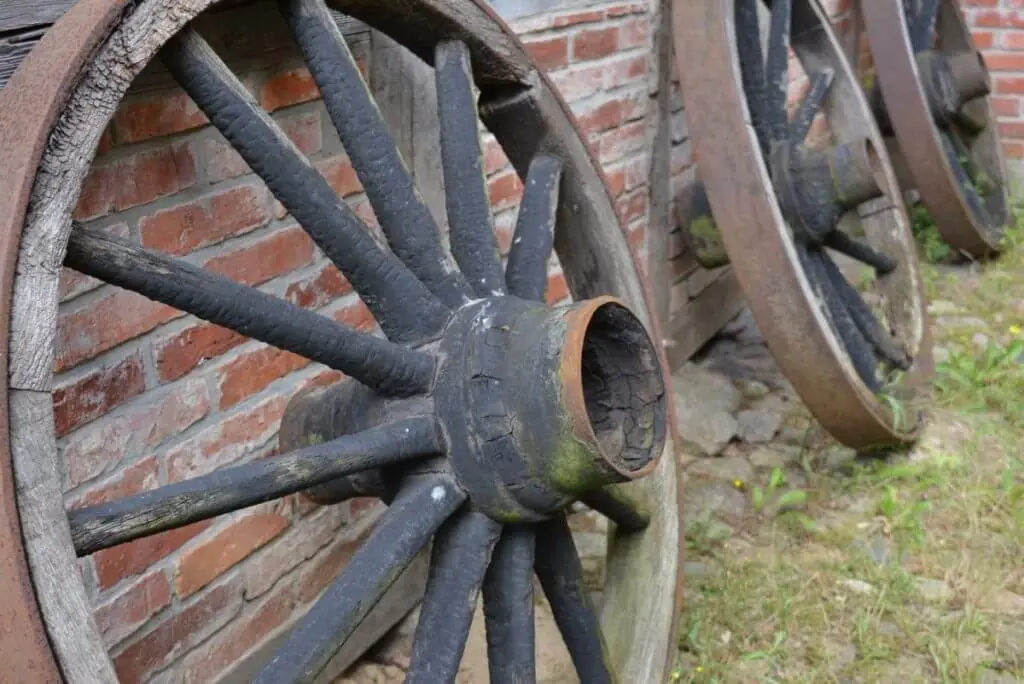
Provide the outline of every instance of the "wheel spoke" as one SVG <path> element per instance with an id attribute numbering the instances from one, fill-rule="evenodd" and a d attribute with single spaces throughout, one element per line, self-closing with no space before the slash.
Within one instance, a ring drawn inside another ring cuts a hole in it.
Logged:
<path id="1" fill-rule="evenodd" d="M 919 7 L 916 12 L 908 13 L 908 28 L 910 33 L 912 49 L 916 52 L 928 49 L 932 44 L 932 38 L 939 7 L 939 0 L 920 0 Z"/>
<path id="2" fill-rule="evenodd" d="M 877 392 L 881 386 L 877 378 L 876 367 L 877 360 L 872 349 L 853 321 L 844 303 L 839 297 L 825 271 L 820 248 L 811 250 L 798 241 L 796 247 L 806 275 L 820 295 L 825 305 L 827 315 L 837 335 L 840 339 L 855 369 L 862 380 L 871 390 Z"/>
<path id="3" fill-rule="evenodd" d="M 78 226 L 72 231 L 65 260 L 66 265 L 80 272 L 103 280 L 279 348 L 295 353 L 345 373 L 384 394 L 395 396 L 406 396 L 427 391 L 433 381 L 434 361 L 431 356 L 352 329 L 314 312 L 302 309 L 283 300 L 192 265 L 182 260 L 153 252 L 119 238 Z"/>
<path id="4" fill-rule="evenodd" d="M 478 296 L 485 297 L 505 293 L 505 282 L 491 216 L 486 180 L 483 171 L 476 105 L 472 87 L 472 76 L 469 49 L 460 41 L 444 40 L 438 43 L 435 53 L 435 70 L 439 113 L 442 163 L 444 174 L 447 211 L 451 234 L 452 254 Z"/>
<path id="5" fill-rule="evenodd" d="M 634 504 L 607 487 L 587 494 L 580 498 L 582 503 L 606 517 L 624 531 L 631 532 L 637 532 L 646 528 L 651 520 L 649 512 L 638 509 Z"/>
<path id="6" fill-rule="evenodd" d="M 433 417 L 425 416 L 406 420 L 294 451 L 288 454 L 259 460 L 107 503 L 70 511 L 69 518 L 76 553 L 81 556 L 147 536 L 269 501 L 333 479 L 369 469 L 382 467 L 438 453 L 442 448 L 440 429 Z"/>
<path id="7" fill-rule="evenodd" d="M 857 240 L 837 228 L 829 233 L 825 240 L 825 244 L 830 248 L 874 268 L 878 274 L 883 275 L 890 273 L 897 268 L 898 262 L 886 255 Z"/>
<path id="8" fill-rule="evenodd" d="M 523 525 L 513 525 L 505 527 L 495 549 L 483 584 L 483 595 L 490 682 L 519 682 L 526 684 L 536 681 L 533 573 L 535 550 L 535 534 L 530 527 Z"/>
<path id="9" fill-rule="evenodd" d="M 456 510 L 467 497 L 451 478 L 432 477 L 410 485 L 398 495 L 366 543 L 353 557 L 340 576 L 325 592 L 257 676 L 255 684 L 281 684 L 313 681 L 337 650 L 342 646 L 438 529 Z"/>
<path id="10" fill-rule="evenodd" d="M 559 191 L 562 171 L 562 162 L 554 157 L 545 155 L 535 158 L 530 165 L 506 271 L 506 279 L 509 293 L 520 298 L 544 302 L 547 285 L 547 266 L 552 249 L 557 215 Z"/>
<path id="11" fill-rule="evenodd" d="M 610 684 L 615 681 L 612 667 L 606 660 L 607 653 L 596 610 L 585 587 L 582 567 L 565 516 L 559 515 L 553 519 L 537 526 L 535 570 L 552 610 L 555 621 L 562 635 L 581 682 L 592 684 Z"/>
<path id="12" fill-rule="evenodd" d="M 161 56 L 179 83 L 297 221 L 346 276 L 371 310 L 386 334 L 395 341 L 416 341 L 437 334 L 447 322 L 450 312 L 394 255 L 379 248 L 362 222 L 265 112 L 261 110 L 240 81 L 232 74 L 207 43 L 192 29 L 187 29 L 170 39 Z"/>
<path id="13" fill-rule="evenodd" d="M 789 140 L 793 143 L 799 143 L 804 141 L 830 90 L 831 85 L 834 79 L 834 70 L 826 67 L 816 73 L 811 77 L 808 89 L 797 108 L 789 128 Z"/>
<path id="14" fill-rule="evenodd" d="M 481 585 L 495 545 L 501 532 L 501 525 L 481 513 L 467 512 L 451 518 L 439 531 L 434 542 L 427 587 L 415 635 L 410 666 L 406 680 L 407 684 L 428 684 L 454 682 L 464 651 Z"/>
<path id="15" fill-rule="evenodd" d="M 977 190 L 969 169 L 972 162 L 969 151 L 951 130 L 939 130 L 945 152 L 958 184 L 961 188 L 968 205 L 977 221 L 986 227 L 991 226 L 991 219 L 982 199 Z"/>
<path id="16" fill-rule="evenodd" d="M 769 30 L 768 49 L 765 66 L 766 112 L 769 119 L 769 135 L 773 141 L 783 141 L 788 138 L 786 101 L 789 81 L 788 73 L 792 0 L 774 0 L 771 4 L 771 18 Z"/>
<path id="17" fill-rule="evenodd" d="M 736 0 L 735 6 L 737 46 L 742 83 L 750 111 L 753 125 L 765 159 L 767 160 L 770 150 L 768 123 L 768 107 L 769 99 L 766 92 L 764 62 L 761 44 L 757 4 L 762 0 Z"/>
<path id="18" fill-rule="evenodd" d="M 909 367 L 909 360 L 906 353 L 892 336 L 884 330 L 874 313 L 857 290 L 847 280 L 839 268 L 827 253 L 822 253 L 821 259 L 825 272 L 838 296 L 845 306 L 857 328 L 872 347 L 878 357 L 896 367 L 905 369 Z"/>
<path id="19" fill-rule="evenodd" d="M 447 259 L 442 249 L 439 231 L 429 209 L 418 191 L 381 114 L 338 27 L 323 0 L 286 0 L 281 5 L 312 74 L 318 85 L 327 110 L 393 251 L 426 286 L 448 306 L 456 308 L 468 301 L 469 287 L 457 271 L 446 269 Z"/>

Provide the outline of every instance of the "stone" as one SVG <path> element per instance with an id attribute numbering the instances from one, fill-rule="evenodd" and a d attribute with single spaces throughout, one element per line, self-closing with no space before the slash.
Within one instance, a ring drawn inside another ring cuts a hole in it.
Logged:
<path id="1" fill-rule="evenodd" d="M 827 639 L 824 643 L 824 650 L 833 670 L 838 670 L 844 668 L 854 662 L 857 656 L 857 650 L 854 644 L 846 642 L 838 642 Z"/>
<path id="2" fill-rule="evenodd" d="M 684 562 L 683 572 L 685 577 L 690 580 L 697 580 L 711 578 L 718 574 L 718 569 L 704 563 L 692 561 Z"/>
<path id="3" fill-rule="evenodd" d="M 755 380 L 750 380 L 740 379 L 735 383 L 745 399 L 752 401 L 763 399 L 773 395 L 770 394 L 770 389 L 762 382 Z"/>
<path id="4" fill-rule="evenodd" d="M 719 481 L 713 481 L 696 484 L 691 484 L 685 489 L 684 508 L 684 518 L 693 520 L 697 520 L 715 515 L 720 515 L 733 519 L 742 518 L 748 511 L 747 497 L 730 483 Z"/>
<path id="5" fill-rule="evenodd" d="M 977 351 L 985 351 L 989 345 L 990 340 L 988 336 L 979 332 L 972 335 L 971 342 Z"/>
<path id="6" fill-rule="evenodd" d="M 1012 674 L 1005 672 L 1000 672 L 990 669 L 984 669 L 976 681 L 979 684 L 1019 684 L 1020 680 Z"/>
<path id="7" fill-rule="evenodd" d="M 831 445 L 824 451 L 824 461 L 826 469 L 830 471 L 843 471 L 852 467 L 857 461 L 857 454 L 856 450 L 840 445 Z"/>
<path id="8" fill-rule="evenodd" d="M 696 462 L 690 466 L 688 473 L 692 475 L 700 476 L 712 479 L 721 480 L 731 483 L 739 482 L 745 484 L 752 482 L 755 478 L 755 471 L 743 456 L 725 456 L 717 459 L 704 459 Z"/>
<path id="9" fill-rule="evenodd" d="M 863 553 L 873 560 L 877 565 L 886 565 L 898 563 L 893 549 L 890 543 L 884 536 L 875 534 L 867 540 L 861 539 L 854 540 L 851 545 L 852 548 Z"/>
<path id="10" fill-rule="evenodd" d="M 673 377 L 676 402 L 677 429 L 685 444 L 700 455 L 718 455 L 737 434 L 738 425 L 732 414 L 739 409 L 742 397 L 729 378 L 703 369 L 689 363 Z"/>
<path id="11" fill-rule="evenodd" d="M 953 591 L 944 581 L 927 578 L 919 577 L 916 580 L 917 590 L 925 600 L 935 602 L 945 602 L 949 600 L 953 597 Z"/>
<path id="12" fill-rule="evenodd" d="M 802 448 L 786 444 L 771 444 L 756 448 L 749 456 L 749 461 L 752 466 L 759 469 L 771 470 L 777 467 L 783 469 L 800 463 Z"/>
<path id="13" fill-rule="evenodd" d="M 768 409 L 753 409 L 740 412 L 736 417 L 738 428 L 738 435 L 741 440 L 753 444 L 758 444 L 768 442 L 778 433 L 782 423 L 782 416 Z"/>
<path id="14" fill-rule="evenodd" d="M 961 313 L 963 310 L 951 301 L 943 300 L 933 300 L 928 306 L 928 312 L 934 316 L 946 316 Z"/>
<path id="15" fill-rule="evenodd" d="M 871 594 L 875 591 L 875 587 L 871 583 L 856 579 L 844 579 L 839 581 L 839 584 L 845 587 L 856 594 L 865 595 Z"/>
<path id="16" fill-rule="evenodd" d="M 986 611 L 1017 617 L 1024 617 L 1024 597 L 1008 590 L 998 590 L 986 596 L 978 603 L 978 607 Z"/>
<path id="17" fill-rule="evenodd" d="M 945 347 L 941 345 L 933 345 L 933 363 L 938 364 L 948 362 L 951 356 L 949 350 Z"/>

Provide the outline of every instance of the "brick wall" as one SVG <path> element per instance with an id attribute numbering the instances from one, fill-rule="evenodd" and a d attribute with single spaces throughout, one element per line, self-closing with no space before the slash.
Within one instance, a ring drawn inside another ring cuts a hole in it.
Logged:
<path id="1" fill-rule="evenodd" d="M 302 388 L 340 380 L 340 374 L 66 269 L 62 278 L 54 400 L 67 503 L 72 507 L 106 501 L 276 453 L 278 424 L 289 397 Z M 342 568 L 380 511 L 374 502 L 361 500 L 322 509 L 297 496 L 232 515 L 147 538 L 82 559 L 81 568 L 99 625 L 123 681 L 206 682 L 288 626 Z M 374 322 L 347 283 L 178 88 L 149 86 L 131 93 L 109 126 L 76 212 L 77 220 L 189 261 L 364 330 L 374 330 Z M 579 9 L 528 16 L 515 21 L 531 51 L 569 100 L 606 171 L 632 245 L 642 251 L 647 213 L 648 116 L 652 2 L 589 2 Z M 374 217 L 307 73 L 295 58 L 240 74 L 248 87 L 338 191 L 372 224 Z M 508 249 L 522 185 L 492 139 L 484 146 L 491 199 L 502 246 Z M 551 301 L 566 297 L 565 281 L 555 270 L 551 280 Z M 685 147 L 679 146 L 674 167 L 685 168 Z M 369 55 L 365 44 L 353 48 L 364 64 Z"/>

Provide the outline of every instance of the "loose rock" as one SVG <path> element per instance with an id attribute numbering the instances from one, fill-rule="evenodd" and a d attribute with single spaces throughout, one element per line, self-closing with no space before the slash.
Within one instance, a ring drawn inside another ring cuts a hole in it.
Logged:
<path id="1" fill-rule="evenodd" d="M 737 416 L 739 438 L 747 443 L 756 444 L 768 442 L 778 433 L 782 423 L 782 417 L 778 413 L 765 409 L 742 410 Z"/>

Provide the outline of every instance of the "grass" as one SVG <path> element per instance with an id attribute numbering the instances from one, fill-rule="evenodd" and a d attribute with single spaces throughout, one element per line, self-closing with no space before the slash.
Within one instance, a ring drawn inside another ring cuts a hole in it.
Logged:
<path id="1" fill-rule="evenodd" d="M 918 445 L 909 453 L 847 464 L 840 473 L 825 466 L 837 446 L 812 426 L 800 460 L 801 486 L 789 487 L 786 472 L 777 468 L 755 483 L 741 483 L 750 501 L 750 514 L 728 534 L 706 520 L 687 529 L 688 561 L 708 568 L 689 579 L 675 682 L 1024 682 L 1024 432 L 1024 233 L 1015 229 L 1007 235 L 1007 251 L 997 260 L 956 275 L 927 262 L 923 267 L 930 296 L 943 310 L 942 319 L 965 319 L 966 325 L 935 325 L 935 340 L 949 352 L 937 365 L 931 421 Z M 792 505 L 777 505 L 787 495 Z"/>

